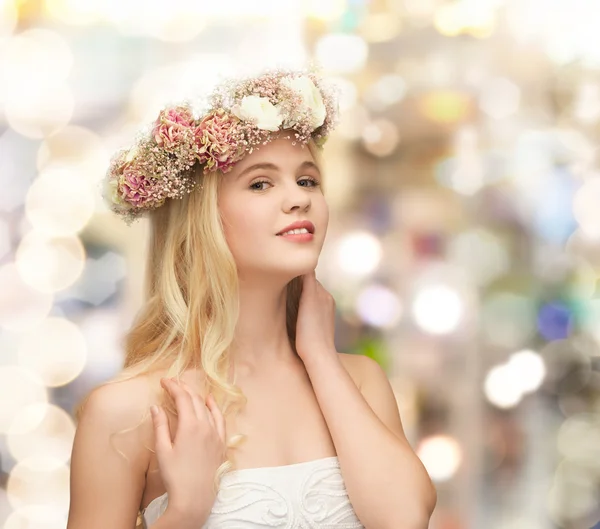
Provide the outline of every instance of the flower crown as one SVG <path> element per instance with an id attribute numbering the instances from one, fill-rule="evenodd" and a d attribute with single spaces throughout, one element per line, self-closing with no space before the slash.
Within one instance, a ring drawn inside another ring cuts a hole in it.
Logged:
<path id="1" fill-rule="evenodd" d="M 113 157 L 104 180 L 104 197 L 111 210 L 120 215 L 129 223 L 147 211 L 162 206 L 167 198 L 182 198 L 197 186 L 192 169 L 198 163 L 205 173 L 218 170 L 226 173 L 248 153 L 272 140 L 276 131 L 293 129 L 296 141 L 304 145 L 311 139 L 321 148 L 337 121 L 338 112 L 336 93 L 313 72 L 276 70 L 267 72 L 255 77 L 228 80 L 219 85 L 208 97 L 209 108 L 197 113 L 189 102 L 164 108 L 150 128 L 141 134 L 132 147 L 119 150 Z"/>

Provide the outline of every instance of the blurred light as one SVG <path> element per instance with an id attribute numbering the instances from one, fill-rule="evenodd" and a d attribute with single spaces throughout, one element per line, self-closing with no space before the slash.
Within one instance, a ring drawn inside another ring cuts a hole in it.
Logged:
<path id="1" fill-rule="evenodd" d="M 339 125 L 337 130 L 342 137 L 348 140 L 358 140 L 362 135 L 364 130 L 370 122 L 370 116 L 368 110 L 362 106 L 358 105 L 341 113 Z"/>
<path id="2" fill-rule="evenodd" d="M 56 86 L 66 81 L 72 69 L 74 58 L 68 43 L 59 33 L 46 29 L 35 28 L 24 31 L 7 41 L 4 48 L 0 64 L 3 70 L 3 79 L 4 89 L 11 93 L 18 93 L 24 90 L 28 91 L 30 87 L 36 87 L 43 92 L 50 85 Z"/>
<path id="3" fill-rule="evenodd" d="M 469 97 L 463 93 L 459 92 L 445 91 L 436 91 L 422 96 L 418 99 L 418 107 L 423 115 L 427 118 L 435 122 L 446 124 L 454 124 L 466 118 L 471 109 L 471 101 Z"/>
<path id="4" fill-rule="evenodd" d="M 13 33 L 17 26 L 18 18 L 18 12 L 15 0 L 0 0 L 0 40 L 10 36 Z"/>
<path id="5" fill-rule="evenodd" d="M 565 338 L 570 335 L 572 326 L 571 315 L 570 309 L 562 303 L 559 302 L 545 303 L 539 310 L 537 319 L 538 331 L 546 340 L 551 341 Z"/>
<path id="6" fill-rule="evenodd" d="M 69 468 L 62 461 L 46 456 L 38 456 L 23 460 L 15 465 L 9 475 L 6 487 L 8 500 L 15 510 L 26 508 L 35 508 L 25 511 L 33 522 L 44 522 L 46 514 L 44 508 L 59 509 L 66 515 L 68 511 L 69 501 Z M 40 521 L 37 516 L 44 516 Z"/>
<path id="7" fill-rule="evenodd" d="M 413 303 L 412 310 L 416 323 L 424 330 L 432 334 L 445 334 L 454 331 L 460 322 L 464 309 L 462 301 L 458 293 L 453 289 L 444 285 L 430 285 L 421 288 L 417 293 Z"/>
<path id="8" fill-rule="evenodd" d="M 484 186 L 487 171 L 482 156 L 478 150 L 479 134 L 476 128 L 470 125 L 459 126 L 453 137 L 453 148 L 455 156 L 447 159 L 440 163 L 437 176 L 440 183 L 449 187 L 460 194 L 471 196 L 478 192 Z"/>
<path id="9" fill-rule="evenodd" d="M 535 334 L 536 330 L 536 307 L 532 299 L 508 292 L 497 292 L 488 296 L 484 299 L 482 312 L 481 327 L 487 342 L 495 346 L 509 348 L 517 347 Z"/>
<path id="10" fill-rule="evenodd" d="M 32 226 L 42 233 L 51 236 L 63 236 L 75 234 L 84 228 L 94 212 L 95 198 L 92 192 L 92 187 L 78 174 L 57 168 L 47 170 L 34 181 L 28 192 L 25 205 L 26 215 Z"/>
<path id="11" fill-rule="evenodd" d="M 45 7 L 51 16 L 65 23 L 75 25 L 87 25 L 93 23 L 99 18 L 97 11 L 96 2 L 88 0 L 45 0 Z"/>
<path id="12" fill-rule="evenodd" d="M 438 435 L 423 438 L 417 447 L 416 452 L 419 458 L 425 467 L 432 480 L 439 482 L 447 481 L 455 475 L 462 461 L 462 451 L 460 446 L 454 438 L 444 435 Z"/>
<path id="13" fill-rule="evenodd" d="M 442 35 L 451 37 L 459 35 L 463 29 L 463 23 L 460 18 L 460 13 L 455 4 L 447 4 L 440 7 L 436 10 L 434 18 L 434 26 Z"/>
<path id="14" fill-rule="evenodd" d="M 575 190 L 575 183 L 572 175 L 563 167 L 557 167 L 545 174 L 544 185 L 539 191 L 536 197 L 531 197 L 530 203 L 535 204 L 535 208 L 531 214 L 533 227 L 539 236 L 548 241 L 555 244 L 564 244 L 576 226 L 571 205 Z"/>
<path id="15" fill-rule="evenodd" d="M 39 172 L 54 166 L 58 166 L 64 171 L 68 170 L 79 178 L 79 180 L 88 182 L 95 185 L 103 179 L 110 160 L 110 155 L 101 138 L 92 130 L 79 126 L 70 125 L 42 141 L 37 154 L 37 167 Z"/>
<path id="16" fill-rule="evenodd" d="M 88 353 L 86 365 L 86 373 L 100 382 L 113 376 L 123 367 L 122 342 L 122 335 L 127 329 L 130 322 L 111 308 L 110 310 L 96 309 L 81 320 L 79 327 L 85 338 L 88 348 Z"/>
<path id="17" fill-rule="evenodd" d="M 87 25 L 103 20 L 113 24 L 127 33 L 147 35 L 167 40 L 174 35 L 178 23 L 183 24 L 182 33 L 186 36 L 184 40 L 188 40 L 195 35 L 191 22 L 196 22 L 200 29 L 209 19 L 223 17 L 228 21 L 233 18 L 268 16 L 273 17 L 293 10 L 297 6 L 275 0 L 255 0 L 250 4 L 243 0 L 222 0 L 218 2 L 187 0 L 173 0 L 169 3 L 155 2 L 145 2 L 141 0 L 130 0 L 125 3 L 119 3 L 115 0 L 45 0 L 46 6 L 51 15 L 68 24 Z M 187 12 L 189 16 L 187 21 L 181 20 Z"/>
<path id="18" fill-rule="evenodd" d="M 34 173 L 34 169 L 31 165 L 32 145 L 20 135 L 8 127 L 5 132 L 0 136 L 0 186 L 2 190 L 0 194 L 0 211 L 13 212 L 22 205 Z"/>
<path id="19" fill-rule="evenodd" d="M 356 301 L 356 310 L 361 319 L 370 325 L 377 327 L 390 328 L 394 326 L 399 322 L 402 315 L 402 305 L 397 295 L 392 291 L 384 286 L 376 285 L 371 285 L 361 291 Z"/>
<path id="20" fill-rule="evenodd" d="M 582 231 L 590 238 L 600 238 L 600 207 L 597 206 L 600 204 L 600 177 L 586 179 L 576 193 L 573 200 L 573 211 L 575 218 L 579 224 Z"/>
<path id="21" fill-rule="evenodd" d="M 74 100 L 70 89 L 66 86 L 56 86 L 46 85 L 42 86 L 32 86 L 22 87 L 22 91 L 11 95 L 7 99 L 5 105 L 5 115 L 10 126 L 16 131 L 26 137 L 37 139 L 52 135 L 68 124 L 74 113 Z"/>
<path id="22" fill-rule="evenodd" d="M 597 477 L 589 472 L 584 467 L 565 462 L 561 462 L 556 473 L 554 482 L 548 493 L 546 505 L 551 519 L 560 527 L 574 527 L 567 521 L 572 520 L 582 520 L 591 521 L 595 525 L 584 524 L 592 529 L 596 526 L 592 520 L 598 517 Z"/>
<path id="23" fill-rule="evenodd" d="M 2 295 L 0 299 L 0 327 L 13 331 L 24 331 L 36 325 L 46 317 L 52 308 L 53 296 L 39 291 L 26 284 L 21 277 L 14 263 L 9 263 L 0 267 L 0 291 Z"/>
<path id="24" fill-rule="evenodd" d="M 206 13 L 201 10 L 198 0 L 172 0 L 168 2 L 139 2 L 139 6 L 135 6 L 135 2 L 129 0 L 129 12 L 123 17 L 123 4 L 113 3 L 116 5 L 110 6 L 110 2 L 100 3 L 106 6 L 103 13 L 105 17 L 110 20 L 126 35 L 147 35 L 168 42 L 185 42 L 193 40 L 205 29 L 208 23 Z M 139 15 L 143 12 L 144 16 Z"/>
<path id="25" fill-rule="evenodd" d="M 339 265 L 343 271 L 351 275 L 362 276 L 372 273 L 378 266 L 381 259 L 382 251 L 380 241 L 370 233 L 360 231 L 345 235 L 339 242 L 337 251 Z"/>
<path id="26" fill-rule="evenodd" d="M 125 277 L 127 268 L 125 259 L 120 255 L 113 252 L 105 252 L 100 259 L 87 258 L 86 262 L 84 275 L 77 285 L 57 295 L 58 300 L 69 299 L 78 299 L 97 306 L 105 302 L 118 291 L 118 287 L 117 283 Z"/>
<path id="27" fill-rule="evenodd" d="M 378 43 L 390 41 L 399 35 L 402 29 L 401 17 L 387 12 L 369 14 L 363 18 L 360 32 L 366 41 L 374 43 Z"/>
<path id="28" fill-rule="evenodd" d="M 521 388 L 522 393 L 531 393 L 537 390 L 541 385 L 546 375 L 546 369 L 545 364 L 541 356 L 536 352 L 529 350 L 523 350 L 516 353 L 512 354 L 508 362 L 508 369 L 512 372 L 511 377 L 515 385 Z"/>
<path id="29" fill-rule="evenodd" d="M 406 95 L 408 88 L 406 81 L 399 75 L 393 74 L 384 75 L 375 83 L 371 86 L 366 95 L 369 105 L 373 107 L 379 105 L 381 110 L 386 107 L 402 101 Z"/>
<path id="30" fill-rule="evenodd" d="M 597 324 L 600 320 L 600 299 L 592 299 L 585 302 L 585 312 L 582 318 L 581 326 L 583 331 L 587 332 L 596 342 L 600 347 L 600 326 Z"/>
<path id="31" fill-rule="evenodd" d="M 595 351 L 587 351 L 578 340 L 570 339 L 556 340 L 544 344 L 539 351 L 547 367 L 547 390 L 557 394 L 576 394 L 589 382 L 592 372 L 591 365 Z"/>
<path id="32" fill-rule="evenodd" d="M 68 463 L 71 453 L 75 431 L 75 425 L 72 418 L 64 409 L 52 404 L 33 404 L 24 409 L 20 415 L 16 418 L 6 439 L 9 452 L 17 461 L 22 461 L 28 458 L 39 456 L 47 456 L 63 463 Z M 38 420 L 41 415 L 42 421 Z"/>
<path id="33" fill-rule="evenodd" d="M 327 70 L 331 73 L 353 73 L 361 70 L 365 65 L 368 55 L 368 46 L 363 38 L 354 35 L 342 34 L 328 34 L 320 38 L 316 45 L 315 51 L 316 59 L 323 69 Z"/>
<path id="34" fill-rule="evenodd" d="M 186 61 L 151 70 L 138 80 L 131 92 L 129 102 L 132 119 L 136 124 L 143 124 L 155 120 L 160 110 L 170 101 L 180 101 L 190 99 L 193 106 L 202 106 L 206 101 L 197 101 L 198 95 L 209 93 L 215 86 L 221 76 L 228 77 L 234 73 L 232 57 L 226 54 L 215 53 L 213 54 L 203 53 L 195 56 Z"/>
<path id="35" fill-rule="evenodd" d="M 450 261 L 454 264 L 461 267 L 466 271 L 476 284 L 483 286 L 506 273 L 510 266 L 510 257 L 504 244 L 492 233 L 482 229 L 477 228 L 461 233 L 453 238 L 449 244 L 447 253 Z"/>
<path id="36" fill-rule="evenodd" d="M 515 406 L 521 401 L 523 394 L 521 387 L 513 381 L 513 374 L 511 369 L 505 364 L 491 368 L 486 376 L 484 383 L 484 392 L 488 400 L 494 405 L 500 408 L 510 408 Z"/>
<path id="37" fill-rule="evenodd" d="M 42 382 L 34 373 L 20 367 L 10 366 L 0 366 L 0 433 L 6 434 L 10 432 L 14 422 L 23 412 L 26 407 L 32 404 L 43 404 L 48 402 L 48 396 L 47 391 Z M 42 419 L 42 417 L 39 413 L 36 415 L 38 424 Z"/>
<path id="38" fill-rule="evenodd" d="M 49 237 L 37 231 L 30 231 L 23 238 L 16 252 L 16 265 L 22 278 L 26 283 L 42 292 L 51 293 L 67 288 L 79 278 L 83 270 L 85 259 L 85 251 L 79 238 L 74 236 L 68 237 Z"/>
<path id="39" fill-rule="evenodd" d="M 403 5 L 409 16 L 409 19 L 413 22 L 424 24 L 425 23 L 430 24 L 437 4 L 437 0 L 404 0 Z"/>
<path id="40" fill-rule="evenodd" d="M 363 132 L 362 137 L 363 145 L 368 152 L 376 156 L 383 157 L 391 155 L 396 148 L 400 140 L 399 134 L 396 125 L 392 122 L 384 118 L 380 118 L 373 121 L 366 126 Z"/>
<path id="41" fill-rule="evenodd" d="M 2 529 L 61 529 L 65 527 L 65 521 L 67 514 L 57 506 L 47 505 L 43 506 L 37 506 L 20 508 L 19 510 L 11 512 L 6 519 Z"/>
<path id="42" fill-rule="evenodd" d="M 543 0 L 528 0 L 508 3 L 506 13 L 507 26 L 519 45 L 534 45 L 541 44 L 545 49 L 546 54 L 552 61 L 565 66 L 570 63 L 581 61 L 584 67 L 595 68 L 600 64 L 600 48 L 597 37 L 597 25 L 596 21 L 600 13 L 598 3 L 594 0 L 573 0 L 567 3 L 557 1 L 551 2 Z M 544 16 L 539 15 L 543 10 Z"/>
<path id="43" fill-rule="evenodd" d="M 577 91 L 573 107 L 573 115 L 579 122 L 585 125 L 591 125 L 597 122 L 600 118 L 600 89 L 595 82 L 584 81 L 577 87 Z"/>
<path id="44" fill-rule="evenodd" d="M 303 0 L 303 5 L 304 11 L 307 17 L 327 22 L 328 21 L 335 21 L 340 19 L 346 11 L 347 7 L 347 0 L 328 0 L 326 3 L 321 0 Z"/>
<path id="45" fill-rule="evenodd" d="M 586 468 L 594 467 L 595 471 L 600 472 L 600 423 L 598 418 L 595 414 L 587 413 L 581 413 L 567 418 L 561 425 L 557 437 L 557 447 L 560 454 L 570 462 L 579 464 Z"/>
<path id="46" fill-rule="evenodd" d="M 308 60 L 308 53 L 305 45 L 302 24 L 296 19 L 292 18 L 275 23 L 268 31 L 260 32 L 248 32 L 240 41 L 235 50 L 231 53 L 235 58 L 237 77 L 247 75 L 254 76 L 258 71 L 262 71 L 266 68 L 288 68 L 292 69 L 303 68 Z M 329 80 L 325 80 L 323 84 L 328 84 Z"/>
<path id="47" fill-rule="evenodd" d="M 584 261 L 580 260 L 577 264 L 570 282 L 569 289 L 573 294 L 579 298 L 591 298 L 596 294 L 599 275 L 594 268 Z"/>
<path id="48" fill-rule="evenodd" d="M 46 29 L 29 29 L 9 40 L 1 57 L 0 67 L 3 71 L 3 92 L 6 119 L 11 127 L 25 137 L 40 138 L 50 135 L 66 125 L 73 115 L 74 103 L 70 89 L 64 84 L 71 71 L 73 63 L 73 55 L 66 40 L 57 33 Z"/>
<path id="49" fill-rule="evenodd" d="M 521 95 L 521 91 L 519 87 L 507 79 L 503 78 L 495 78 L 486 83 L 482 88 L 479 100 L 479 105 L 482 111 L 495 119 L 503 119 L 511 116 L 518 112 Z"/>
<path id="50" fill-rule="evenodd" d="M 9 230 L 7 224 L 0 218 L 0 260 L 9 252 L 11 248 L 11 244 Z"/>
<path id="51" fill-rule="evenodd" d="M 464 33 L 470 34 L 472 36 L 481 38 L 490 36 L 495 28 L 495 15 L 494 11 L 495 5 L 477 0 L 459 0 L 452 3 L 440 6 L 436 11 L 434 17 L 434 24 L 437 30 L 443 35 L 452 37 Z"/>
<path id="52" fill-rule="evenodd" d="M 355 83 L 341 76 L 330 76 L 329 78 L 332 83 L 339 90 L 338 103 L 340 111 L 342 111 L 342 117 L 344 112 L 351 109 L 356 105 L 358 98 L 358 91 Z"/>
<path id="53" fill-rule="evenodd" d="M 48 318 L 32 332 L 25 336 L 20 346 L 18 355 L 19 365 L 37 374 L 47 387 L 59 387 L 67 384 L 76 378 L 82 371 L 85 365 L 87 347 L 84 337 L 76 325 L 69 321 L 61 318 Z"/>

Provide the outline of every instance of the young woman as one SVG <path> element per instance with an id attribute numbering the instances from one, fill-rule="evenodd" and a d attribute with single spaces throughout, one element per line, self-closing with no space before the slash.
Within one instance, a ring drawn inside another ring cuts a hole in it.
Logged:
<path id="1" fill-rule="evenodd" d="M 437 495 L 423 466 L 405 438 L 394 395 L 383 370 L 368 357 L 338 353 L 334 345 L 334 300 L 316 279 L 314 272 L 327 231 L 328 219 L 320 151 L 336 120 L 335 97 L 313 72 L 277 71 L 223 84 L 212 95 L 209 108 L 199 112 L 187 104 L 163 110 L 153 127 L 131 148 L 116 154 L 106 178 L 106 196 L 114 211 L 130 222 L 146 213 L 152 228 L 147 271 L 147 300 L 126 340 L 125 367 L 117 378 L 93 390 L 78 411 L 78 425 L 71 461 L 71 498 L 68 529 L 132 529 L 138 522 L 151 529 L 252 528 L 311 528 L 426 529 Z"/>

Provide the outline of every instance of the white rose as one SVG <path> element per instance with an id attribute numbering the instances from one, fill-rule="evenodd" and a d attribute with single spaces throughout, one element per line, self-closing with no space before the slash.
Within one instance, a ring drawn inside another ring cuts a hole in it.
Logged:
<path id="1" fill-rule="evenodd" d="M 250 120 L 255 120 L 257 127 L 263 130 L 277 131 L 283 120 L 278 109 L 266 98 L 253 95 L 243 97 L 240 104 L 236 105 L 232 108 L 232 112 L 240 119 L 245 121 Z"/>
<path id="2" fill-rule="evenodd" d="M 315 85 L 311 79 L 307 76 L 303 76 L 291 79 L 286 79 L 285 81 L 288 86 L 301 95 L 305 107 L 309 109 L 312 115 L 311 126 L 315 129 L 322 125 L 324 123 L 326 115 L 326 110 L 320 90 Z"/>
<path id="3" fill-rule="evenodd" d="M 118 189 L 118 182 L 116 179 L 105 177 L 103 184 L 103 197 L 107 205 L 111 208 L 115 208 L 119 210 L 124 210 L 129 209 L 129 204 L 126 203 L 120 195 Z"/>

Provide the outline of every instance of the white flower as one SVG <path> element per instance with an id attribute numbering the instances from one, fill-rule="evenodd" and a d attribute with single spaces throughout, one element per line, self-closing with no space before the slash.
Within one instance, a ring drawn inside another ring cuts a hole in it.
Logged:
<path id="1" fill-rule="evenodd" d="M 118 182 L 115 178 L 105 177 L 103 182 L 103 186 L 102 195 L 104 199 L 107 206 L 121 210 L 127 210 L 130 206 L 123 199 L 119 193 L 118 188 Z"/>
<path id="2" fill-rule="evenodd" d="M 283 120 L 278 108 L 271 103 L 268 98 L 252 95 L 243 97 L 240 104 L 235 105 L 232 109 L 232 113 L 240 119 L 245 121 L 250 120 L 255 120 L 258 128 L 264 130 L 277 131 Z"/>
<path id="3" fill-rule="evenodd" d="M 290 79 L 285 79 L 284 82 L 292 89 L 300 94 L 303 100 L 305 108 L 309 109 L 312 116 L 311 125 L 314 130 L 324 123 L 326 115 L 326 110 L 320 90 L 315 85 L 311 79 L 307 76 L 302 76 Z"/>

